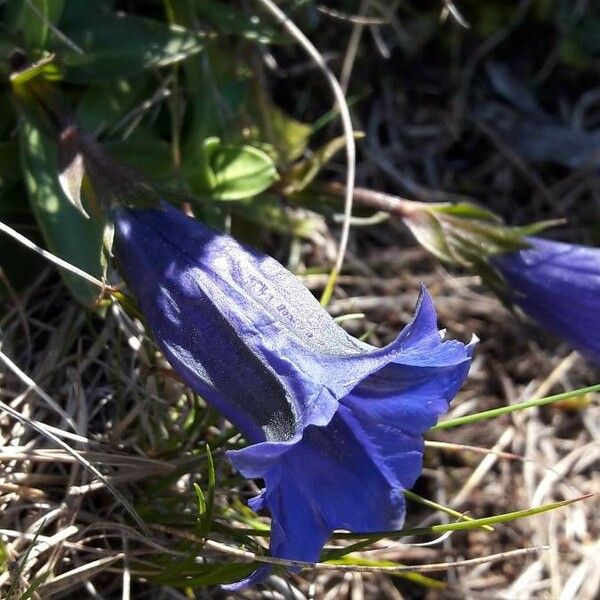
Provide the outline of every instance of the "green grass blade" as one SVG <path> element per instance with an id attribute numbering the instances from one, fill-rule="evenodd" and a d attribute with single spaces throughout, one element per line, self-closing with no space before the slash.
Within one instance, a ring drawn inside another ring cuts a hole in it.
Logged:
<path id="1" fill-rule="evenodd" d="M 202 490 L 198 484 L 194 482 L 193 484 L 197 499 L 198 511 L 198 518 L 203 520 L 206 513 L 207 503 L 204 494 Z"/>
<path id="2" fill-rule="evenodd" d="M 382 539 L 395 539 L 408 536 L 432 534 L 442 534 L 451 531 L 455 531 L 489 527 L 554 510 L 594 496 L 596 494 L 587 494 L 576 498 L 547 504 L 541 506 L 492 516 L 421 528 L 410 528 L 380 532 L 374 534 L 360 533 L 336 532 L 331 537 L 337 539 L 361 539 L 361 541 L 340 549 L 330 550 L 324 553 L 322 559 L 323 561 L 340 559 L 352 552 L 359 551 Z M 270 534 L 269 530 L 251 528 L 229 527 L 220 524 L 216 530 L 259 537 L 266 537 Z"/>
<path id="3" fill-rule="evenodd" d="M 558 509 L 593 496 L 595 494 L 587 494 L 576 498 L 547 504 L 541 506 L 472 520 L 431 526 L 426 528 L 410 528 L 367 535 L 358 533 L 334 533 L 333 537 L 346 539 L 357 538 L 367 538 L 341 549 L 327 552 L 324 560 L 338 559 L 352 552 L 359 551 L 379 540 L 387 538 L 393 539 L 408 536 L 428 534 L 442 534 L 447 532 L 473 529 L 500 524 Z"/>
<path id="4" fill-rule="evenodd" d="M 600 392 L 600 384 L 597 384 L 576 390 L 562 393 L 538 399 L 534 399 L 477 413 L 443 421 L 431 428 L 433 430 L 445 429 L 474 423 L 517 411 L 550 404 L 581 395 L 596 392 Z"/>
<path id="5" fill-rule="evenodd" d="M 403 492 L 406 498 L 433 509 L 438 510 L 452 516 L 464 521 L 473 521 L 474 518 L 453 509 L 418 495 L 410 490 L 404 490 Z M 485 529 L 489 531 L 493 531 L 493 528 L 489 526 L 484 526 Z"/>
<path id="6" fill-rule="evenodd" d="M 20 596 L 19 600 L 27 600 L 32 597 L 39 587 L 43 584 L 50 574 L 48 571 L 35 579 L 24 593 Z"/>
<path id="7" fill-rule="evenodd" d="M 40 524 L 34 535 L 30 545 L 28 547 L 24 554 L 19 561 L 11 582 L 6 598 L 11 598 L 15 593 L 15 587 L 19 585 L 20 578 L 27 563 L 30 554 L 37 541 L 38 538 L 45 524 L 45 518 Z"/>
<path id="8" fill-rule="evenodd" d="M 205 499 L 204 509 L 204 514 L 202 518 L 202 522 L 200 528 L 200 536 L 204 538 L 210 529 L 212 520 L 216 482 L 214 463 L 210 448 L 207 444 L 206 449 L 208 478 L 207 493 Z"/>

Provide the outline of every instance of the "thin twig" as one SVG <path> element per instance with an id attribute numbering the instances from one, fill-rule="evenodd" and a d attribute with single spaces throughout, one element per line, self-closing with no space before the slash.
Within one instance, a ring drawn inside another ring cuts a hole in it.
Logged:
<path id="1" fill-rule="evenodd" d="M 422 202 L 408 199 L 398 196 L 361 187 L 354 187 L 353 194 L 354 201 L 364 206 L 399 217 L 404 218 L 412 216 L 423 206 Z M 327 194 L 338 196 L 342 196 L 346 194 L 346 189 L 344 185 L 337 182 L 330 182 L 315 186 L 316 191 L 321 191 Z"/>

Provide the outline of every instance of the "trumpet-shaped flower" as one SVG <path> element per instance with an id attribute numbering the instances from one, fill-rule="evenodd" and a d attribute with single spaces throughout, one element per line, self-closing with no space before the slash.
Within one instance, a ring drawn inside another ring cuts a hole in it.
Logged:
<path id="1" fill-rule="evenodd" d="M 502 274 L 512 290 L 511 299 L 527 314 L 541 326 L 566 341 L 596 363 L 600 363 L 600 249 L 534 238 L 526 238 L 531 248 L 495 257 L 493 263 Z"/>
<path id="2" fill-rule="evenodd" d="M 401 527 L 405 513 L 403 490 L 413 485 L 422 468 L 423 432 L 434 425 L 466 378 L 472 346 L 440 339 L 431 298 L 423 288 L 413 320 L 390 345 L 379 349 L 350 337 L 327 313 L 298 279 L 273 259 L 207 227 L 166 204 L 161 208 L 115 208 L 115 257 L 162 351 L 180 377 L 237 426 L 250 444 L 246 448 L 228 453 L 232 464 L 246 477 L 263 479 L 266 487 L 250 504 L 256 510 L 267 508 L 272 517 L 271 554 L 277 557 L 315 562 L 333 529 L 372 532 Z M 267 564 L 233 588 L 258 581 L 270 572 Z"/>

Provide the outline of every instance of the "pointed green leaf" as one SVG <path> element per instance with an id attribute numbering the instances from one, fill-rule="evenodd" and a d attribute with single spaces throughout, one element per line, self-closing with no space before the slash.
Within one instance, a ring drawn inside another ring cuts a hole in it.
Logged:
<path id="1" fill-rule="evenodd" d="M 313 131 L 312 125 L 300 121 L 290 116 L 273 102 L 263 87 L 255 81 L 250 87 L 246 108 L 251 119 L 256 125 L 255 129 L 251 131 L 251 139 L 266 142 L 273 146 L 277 155 L 277 164 L 286 168 L 303 155 Z"/>
<path id="2" fill-rule="evenodd" d="M 153 135 L 149 132 L 139 132 L 139 134 L 125 140 L 106 142 L 103 147 L 111 157 L 137 170 L 151 178 L 153 182 L 166 182 L 174 175 L 173 161 L 171 147 L 167 142 Z"/>
<path id="3" fill-rule="evenodd" d="M 42 134 L 40 130 L 29 120 L 23 118 L 20 137 L 23 175 L 32 208 L 49 250 L 69 262 L 77 266 L 98 278 L 102 276 L 101 260 L 102 228 L 99 222 L 93 218 L 85 219 L 70 203 L 62 191 L 58 179 L 56 146 Z M 87 282 L 70 273 L 61 271 L 61 275 L 74 296 L 84 305 L 91 306 L 98 297 L 98 290 Z"/>
<path id="4" fill-rule="evenodd" d="M 334 534 L 334 537 L 351 538 L 366 538 L 361 541 L 339 549 L 327 551 L 323 560 L 337 559 L 350 553 L 360 551 L 378 540 L 386 538 L 395 539 L 407 536 L 431 534 L 442 534 L 447 532 L 467 530 L 502 524 L 561 508 L 588 498 L 595 494 L 588 494 L 575 498 L 546 504 L 536 507 L 465 521 L 437 525 L 421 528 L 408 528 L 395 531 L 382 532 L 373 534 L 347 533 Z"/>
<path id="5" fill-rule="evenodd" d="M 405 489 L 402 494 L 407 498 L 430 508 L 446 513 L 460 520 L 471 521 L 475 519 L 451 508 L 423 497 L 410 490 Z M 493 528 L 486 526 L 483 528 L 493 531 Z"/>
<path id="6" fill-rule="evenodd" d="M 36 593 L 38 589 L 46 580 L 49 577 L 50 573 L 49 571 L 37 577 L 33 581 L 29 586 L 25 592 L 20 596 L 19 600 L 27 600 L 32 597 Z"/>
<path id="7" fill-rule="evenodd" d="M 212 585 L 219 585 L 236 582 L 248 575 L 259 566 L 256 563 L 227 562 L 229 563 L 211 564 L 196 564 L 186 572 L 177 571 L 175 566 L 165 565 L 164 570 L 160 574 L 147 576 L 149 579 L 159 584 L 172 586 L 180 589 L 185 588 L 197 588 Z"/>
<path id="8" fill-rule="evenodd" d="M 198 484 L 194 482 L 193 487 L 194 485 L 194 490 L 196 495 L 198 508 L 198 515 L 201 520 L 206 513 L 206 500 L 204 494 L 202 490 Z"/>
<path id="9" fill-rule="evenodd" d="M 151 77 L 150 73 L 143 73 L 137 76 L 115 80 L 108 83 L 91 86 L 87 88 L 78 105 L 76 111 L 77 121 L 81 128 L 96 136 L 101 134 L 111 127 L 129 111 L 146 94 L 151 93 L 150 87 Z"/>

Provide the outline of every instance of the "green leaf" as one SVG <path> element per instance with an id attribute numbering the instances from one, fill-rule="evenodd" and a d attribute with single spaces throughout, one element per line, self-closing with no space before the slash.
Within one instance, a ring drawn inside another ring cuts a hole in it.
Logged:
<path id="1" fill-rule="evenodd" d="M 6 598 L 12 598 L 16 592 L 16 588 L 18 587 L 21 580 L 21 576 L 29 558 L 30 554 L 34 547 L 40 534 L 43 529 L 45 522 L 45 518 L 40 524 L 34 535 L 30 545 L 28 547 L 24 554 L 20 557 L 16 571 L 11 579 L 10 586 L 7 593 Z M 37 578 L 29 589 L 35 585 L 34 591 L 42 582 L 35 584 L 38 580 Z M 29 598 L 30 596 L 27 590 L 24 595 L 19 599 L 25 598 Z"/>
<path id="2" fill-rule="evenodd" d="M 66 123 L 70 114 L 58 89 L 54 84 L 61 79 L 61 74 L 53 55 L 45 55 L 42 59 L 25 67 L 21 70 L 11 74 L 9 79 L 11 88 L 13 102 L 20 111 L 47 135 L 55 135 L 59 123 Z"/>
<path id="3" fill-rule="evenodd" d="M 257 148 L 247 145 L 223 144 L 218 138 L 214 137 L 204 140 L 200 165 L 192 176 L 198 187 L 197 192 L 204 190 L 218 200 L 240 200 L 254 196 L 265 190 L 277 180 L 278 176 L 274 163 L 267 153 Z"/>
<path id="4" fill-rule="evenodd" d="M 22 88 L 34 81 L 43 81 L 47 82 L 58 81 L 62 78 L 59 68 L 54 61 L 54 55 L 46 54 L 43 58 L 20 71 L 11 74 L 10 79 L 11 86 L 14 88 Z"/>
<path id="5" fill-rule="evenodd" d="M 405 489 L 403 492 L 406 498 L 435 510 L 438 510 L 454 517 L 460 520 L 470 521 L 475 520 L 471 517 L 444 505 L 422 497 L 410 490 Z M 485 526 L 489 531 L 493 531 L 493 527 Z"/>
<path id="6" fill-rule="evenodd" d="M 216 480 L 214 464 L 210 447 L 206 444 L 207 462 L 207 493 L 205 495 L 197 484 L 194 484 L 195 490 L 197 496 L 199 513 L 199 533 L 200 537 L 204 538 L 211 527 L 214 504 L 214 498 L 216 486 Z"/>
<path id="7" fill-rule="evenodd" d="M 241 111 L 248 95 L 248 80 L 253 72 L 243 63 L 243 58 L 236 55 L 228 46 L 223 39 L 212 40 L 208 39 L 203 53 L 193 57 L 182 65 L 189 104 L 186 126 L 182 132 L 184 152 L 191 160 L 196 160 L 204 140 L 210 137 L 226 137 L 230 141 L 247 142 L 250 138 L 242 139 L 241 130 L 248 127 L 248 118 L 241 124 Z"/>
<path id="8" fill-rule="evenodd" d="M 408 528 L 395 531 L 382 532 L 370 535 L 357 533 L 345 534 L 347 533 L 334 534 L 334 537 L 351 538 L 367 538 L 363 540 L 340 549 L 332 550 L 326 552 L 323 560 L 337 559 L 350 553 L 359 551 L 379 540 L 387 538 L 394 539 L 408 536 L 432 534 L 442 534 L 447 532 L 467 530 L 497 525 L 509 522 L 561 508 L 595 495 L 587 494 L 576 498 L 547 504 L 536 507 L 470 520 L 419 528 Z"/>
<path id="9" fill-rule="evenodd" d="M 140 134 L 125 140 L 107 142 L 102 146 L 110 156 L 152 178 L 153 181 L 163 182 L 172 178 L 174 171 L 171 148 L 167 142 L 156 137 L 149 132 L 140 132 Z"/>
<path id="10" fill-rule="evenodd" d="M 43 259 L 6 235 L 0 235 L 0 264 L 13 290 L 19 290 L 23 289 L 36 278 L 47 264 Z M 27 193 L 21 185 L 17 185 L 4 190 L 0 189 L 0 221 L 8 225 L 37 244 L 43 243 L 41 239 L 27 199 Z M 5 297 L 7 292 L 5 282 L 0 280 L 0 305 L 8 306 Z"/>
<path id="11" fill-rule="evenodd" d="M 94 217 L 86 220 L 70 203 L 61 190 L 58 179 L 56 148 L 30 120 L 23 119 L 20 138 L 23 173 L 26 187 L 32 208 L 49 250 L 65 260 L 77 266 L 98 278 L 102 276 L 101 260 L 102 234 L 102 226 Z M 90 284 L 70 273 L 61 270 L 62 277 L 76 299 L 86 306 L 91 306 L 98 297 L 98 290 Z"/>
<path id="12" fill-rule="evenodd" d="M 41 585 L 44 583 L 50 574 L 49 571 L 37 577 L 33 581 L 28 587 L 26 591 L 20 596 L 19 600 L 27 600 L 33 596 Z"/>
<path id="13" fill-rule="evenodd" d="M 140 100 L 148 90 L 151 74 L 145 73 L 125 79 L 118 79 L 109 83 L 92 86 L 86 89 L 77 107 L 76 114 L 78 123 L 82 128 L 97 137 L 115 124 L 125 113 L 133 107 L 135 102 Z"/>
<path id="14" fill-rule="evenodd" d="M 261 138 L 271 143 L 277 152 L 280 164 L 288 165 L 299 158 L 304 153 L 313 130 L 312 126 L 295 119 L 286 114 L 282 109 L 269 101 L 264 91 L 260 91 L 256 103 L 256 110 L 260 113 L 257 117 L 261 126 L 260 130 Z"/>
<path id="15" fill-rule="evenodd" d="M 68 38 L 82 49 L 83 53 L 72 50 L 62 51 L 60 57 L 66 69 L 65 80 L 80 83 L 90 83 L 128 77 L 147 69 L 166 66 L 180 61 L 201 51 L 204 43 L 204 35 L 150 19 L 123 14 L 105 13 L 97 10 L 81 13 L 77 19 L 70 19 L 61 24 L 62 31 Z"/>
<path id="16" fill-rule="evenodd" d="M 18 143 L 12 140 L 0 142 L 0 196 L 17 182 L 18 182 L 21 176 L 18 149 Z"/>
<path id="17" fill-rule="evenodd" d="M 199 518 L 202 519 L 206 513 L 206 499 L 204 494 L 202 490 L 198 484 L 194 482 L 193 486 L 197 498 L 198 512 Z"/>
<path id="18" fill-rule="evenodd" d="M 10 2 L 7 7 L 8 13 L 5 17 L 11 31 L 21 33 L 25 49 L 31 52 L 47 49 L 48 44 L 52 37 L 51 25 L 57 25 L 65 6 L 65 0 L 29 0 L 18 2 Z"/>

